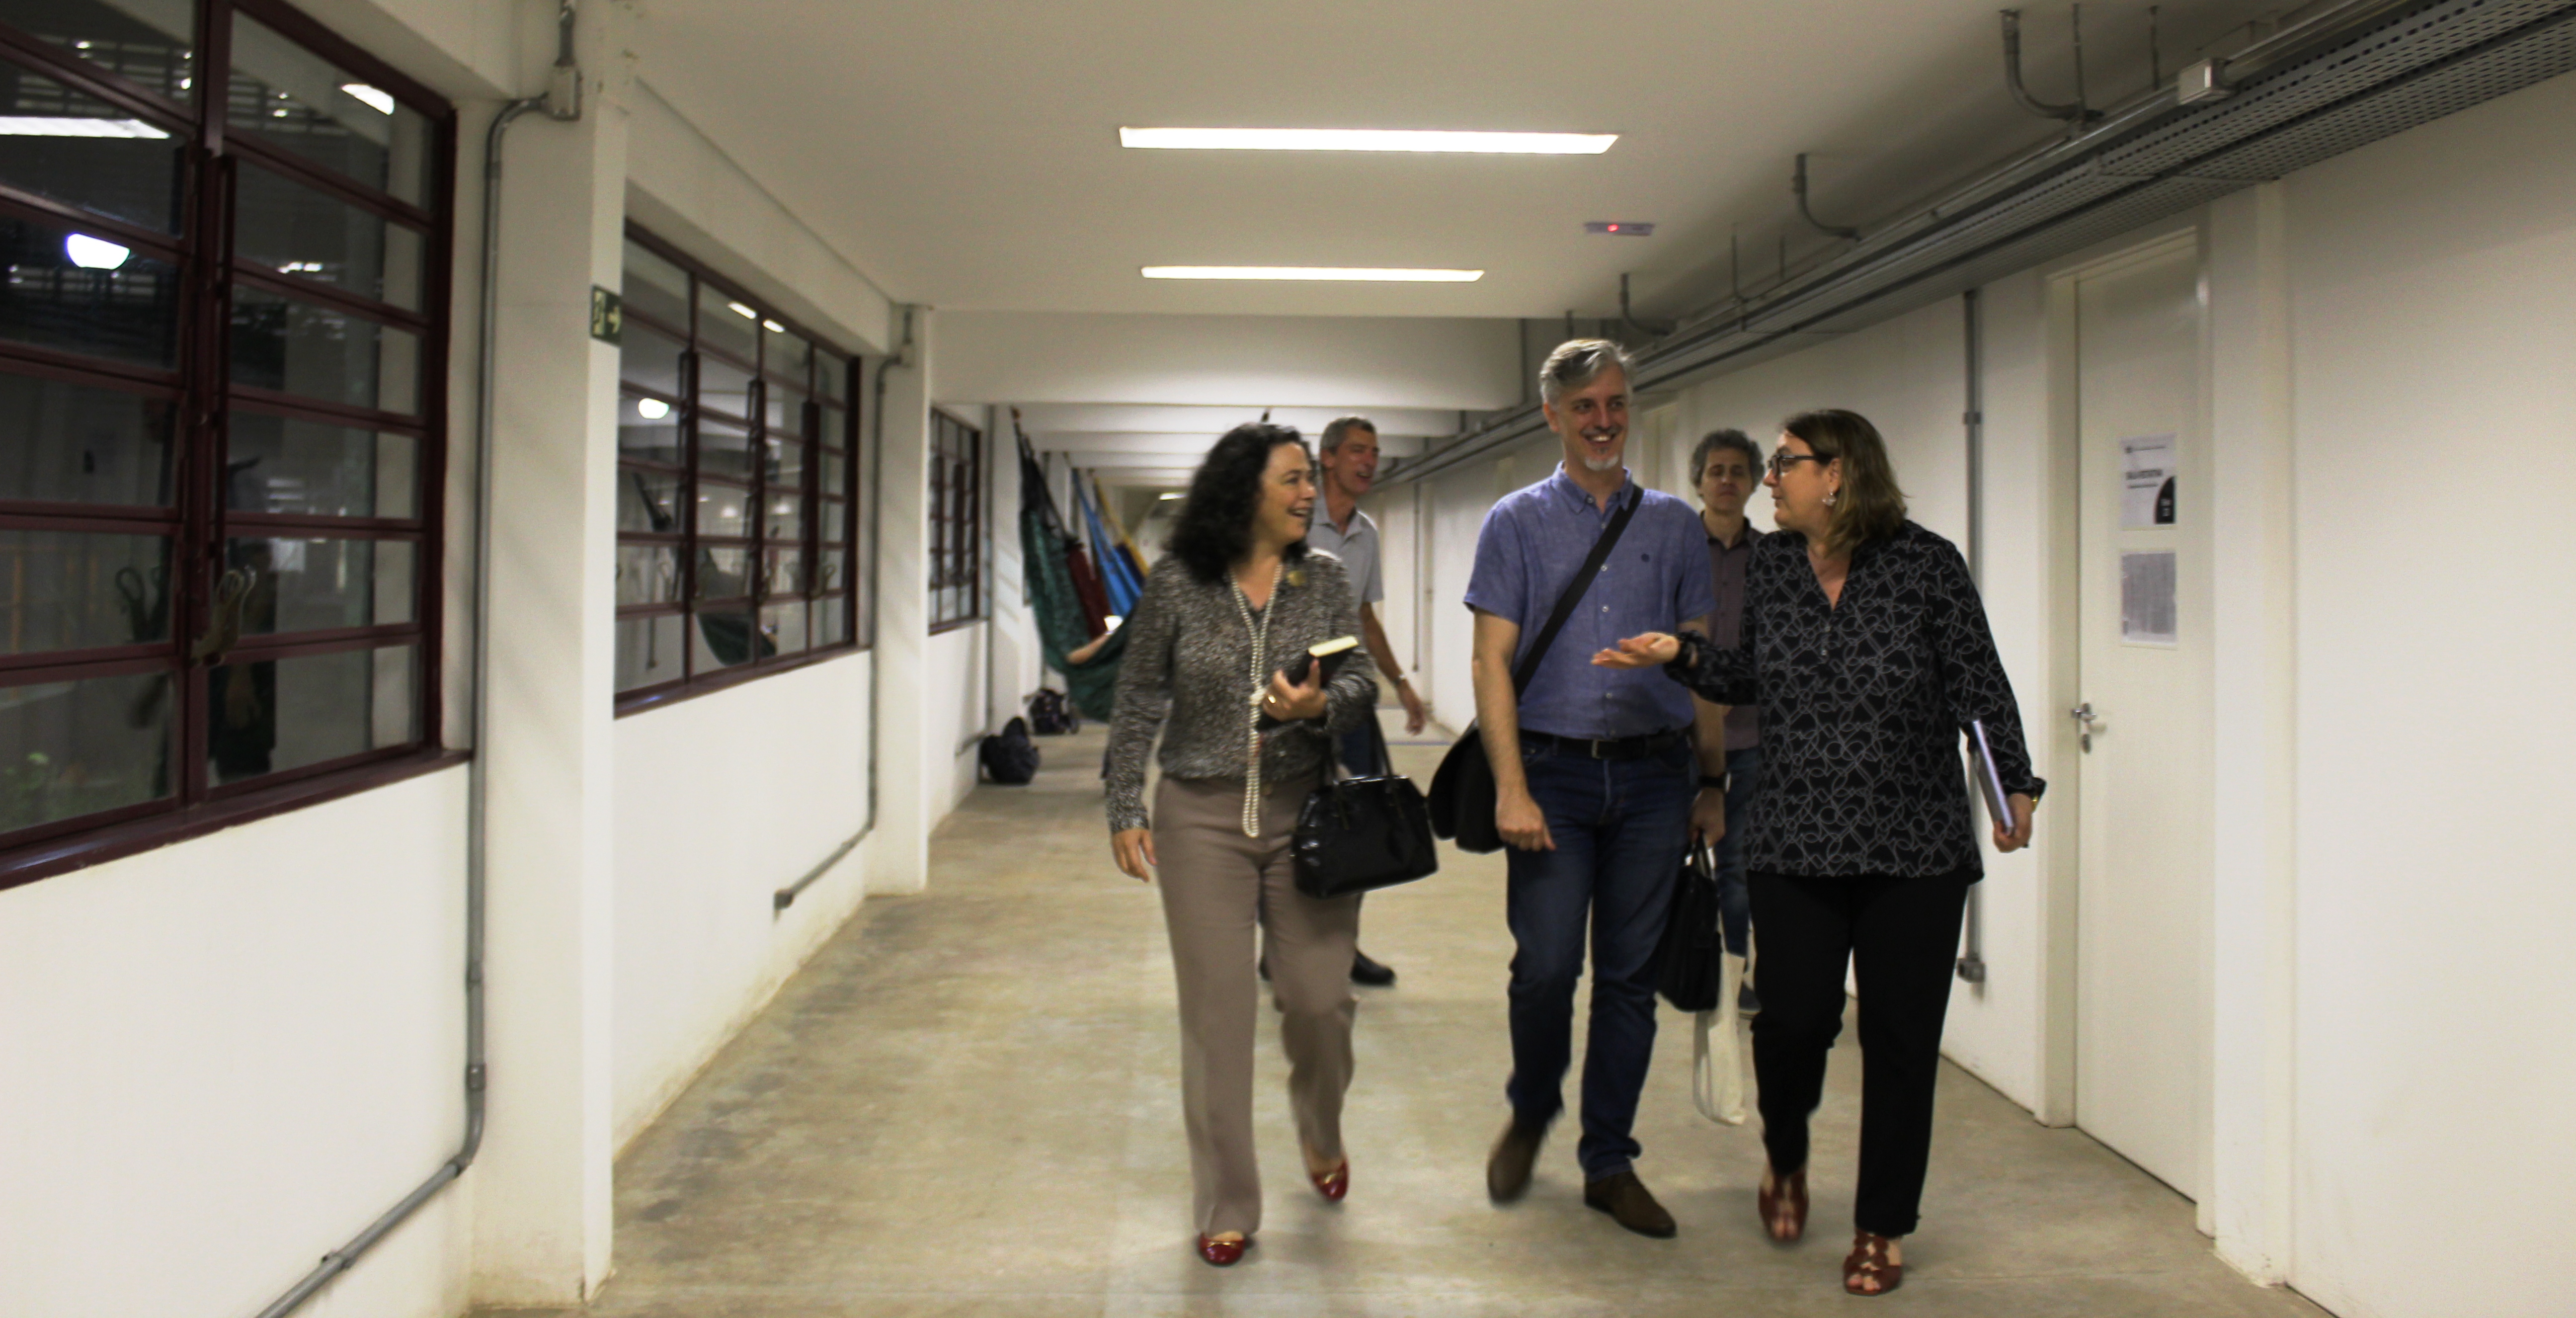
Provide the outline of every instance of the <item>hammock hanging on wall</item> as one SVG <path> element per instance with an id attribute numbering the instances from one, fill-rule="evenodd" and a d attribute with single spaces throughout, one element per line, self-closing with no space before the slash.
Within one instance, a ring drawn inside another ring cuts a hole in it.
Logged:
<path id="1" fill-rule="evenodd" d="M 1092 559 L 1098 570 L 1107 596 L 1108 612 L 1122 617 L 1131 612 L 1143 588 L 1140 577 L 1108 531 L 1100 510 L 1084 493 L 1085 480 L 1077 474 L 1072 490 L 1075 503 L 1089 535 Z"/>
<path id="2" fill-rule="evenodd" d="M 1020 518 L 1025 591 L 1047 666 L 1064 675 L 1074 706 L 1086 717 L 1106 721 L 1113 714 L 1115 684 L 1126 639 L 1124 631 L 1112 635 L 1088 661 L 1076 666 L 1067 656 L 1103 632 L 1106 601 L 1077 538 L 1069 532 L 1047 488 L 1047 474 L 1012 410 L 1021 467 L 1022 508 Z M 1078 589 L 1078 579 L 1088 578 L 1089 591 Z"/>

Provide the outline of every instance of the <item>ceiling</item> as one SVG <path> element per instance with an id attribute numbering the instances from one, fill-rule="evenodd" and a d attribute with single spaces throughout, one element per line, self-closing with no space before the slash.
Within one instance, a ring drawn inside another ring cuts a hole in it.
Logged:
<path id="1" fill-rule="evenodd" d="M 2003 87 L 1996 7 L 1987 0 L 1645 0 L 1591 8 L 1533 0 L 1037 3 L 1026 0 L 925 0 L 857 5 L 841 0 L 654 0 L 638 32 L 643 77 L 894 298 L 951 310 L 1534 318 L 1615 313 L 1619 274 L 1634 271 L 1639 315 L 1673 316 L 1725 296 L 1729 232 L 1741 233 L 1748 287 L 1775 266 L 1783 233 L 1793 262 L 1834 244 L 1793 221 L 1787 184 L 1797 153 L 1812 153 L 1815 210 L 1829 222 L 1869 226 L 1977 167 L 2056 131 L 2012 105 Z M 1398 127 L 1620 132 L 1603 156 L 1525 157 L 1122 150 L 1120 125 Z M 1488 274 L 1471 285 L 1299 285 L 1147 281 L 1136 272 L 1148 263 L 1478 267 Z M 2098 0 L 2085 10 L 2091 98 L 2102 105 L 2148 82 L 2145 4 Z M 2164 67 L 2169 71 L 2261 9 L 2245 0 L 2162 0 Z M 2073 90 L 2066 8 L 2027 13 L 2029 75 L 2036 95 L 2066 100 Z M 1595 220 L 1650 220 L 1662 227 L 1646 240 L 1585 236 L 1580 225 Z"/>

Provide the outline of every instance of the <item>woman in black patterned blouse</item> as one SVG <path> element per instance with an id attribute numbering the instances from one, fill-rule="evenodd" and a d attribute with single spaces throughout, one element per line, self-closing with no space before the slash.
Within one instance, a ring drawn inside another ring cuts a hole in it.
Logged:
<path id="1" fill-rule="evenodd" d="M 1983 875 L 1960 759 L 1963 728 L 1982 720 L 2013 817 L 1993 822 L 1993 844 L 2004 853 L 2026 846 L 2044 782 L 2033 775 L 2013 694 L 1992 641 L 1977 590 L 1956 547 L 1909 520 L 1879 433 L 1859 414 L 1827 409 L 1790 418 L 1767 476 L 1780 534 L 1763 539 L 1749 562 L 1740 646 L 1722 651 L 1694 633 L 1634 637 L 1594 658 L 1609 667 L 1657 665 L 1717 705 L 1759 704 L 1767 755 L 1759 808 L 1743 822 L 1764 1008 L 1752 1027 L 1768 1163 L 1758 1199 L 1767 1232 L 1784 1243 L 1804 1233 L 1809 1118 L 1820 1099 L 1828 1052 L 1842 1024 L 1846 964 L 1857 979 L 1865 1067 L 1855 1246 L 1843 1266 L 1843 1286 L 1856 1295 L 1881 1295 L 1902 1282 L 1900 1238 L 1915 1229 L 1929 1146 L 1940 1042 L 1967 886 Z"/>

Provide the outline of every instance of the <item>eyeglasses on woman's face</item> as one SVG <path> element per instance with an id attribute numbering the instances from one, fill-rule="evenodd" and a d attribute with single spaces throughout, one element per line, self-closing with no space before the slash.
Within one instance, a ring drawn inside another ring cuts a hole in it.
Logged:
<path id="1" fill-rule="evenodd" d="M 1771 477 L 1775 479 L 1783 478 L 1795 464 L 1802 462 L 1826 463 L 1832 460 L 1813 453 L 1795 453 L 1783 448 L 1774 452 L 1766 465 Z"/>

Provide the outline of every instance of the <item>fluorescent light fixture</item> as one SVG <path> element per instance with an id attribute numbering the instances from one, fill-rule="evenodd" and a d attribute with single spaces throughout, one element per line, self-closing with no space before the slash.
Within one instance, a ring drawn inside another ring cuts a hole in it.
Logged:
<path id="1" fill-rule="evenodd" d="M 83 234 L 74 233 L 67 235 L 64 245 L 67 257 L 79 268 L 97 270 L 114 270 L 120 268 L 131 255 L 130 248 Z"/>
<path id="2" fill-rule="evenodd" d="M 1158 495 L 1158 501 L 1175 501 L 1185 499 L 1185 494 L 1178 492 L 1166 492 Z"/>
<path id="3" fill-rule="evenodd" d="M 761 324 L 765 330 L 774 333 L 786 333 L 786 327 L 781 323 L 773 319 L 764 319 Z"/>
<path id="4" fill-rule="evenodd" d="M 758 321 L 761 317 L 755 309 L 737 301 L 729 301 L 727 305 L 735 313 L 747 319 Z"/>
<path id="5" fill-rule="evenodd" d="M 1137 149 L 1333 151 L 1513 154 L 1601 154 L 1617 140 L 1617 134 L 1417 130 L 1329 129 L 1148 128 L 1121 127 L 1121 145 Z"/>
<path id="6" fill-rule="evenodd" d="M 1403 282 L 1471 282 L 1481 279 L 1483 270 L 1438 269 L 1224 266 L 1150 266 L 1140 269 L 1143 276 L 1150 279 Z"/>
<path id="7" fill-rule="evenodd" d="M 340 91 L 385 115 L 393 114 L 397 104 L 391 94 L 367 84 L 354 82 L 341 85 Z"/>
<path id="8" fill-rule="evenodd" d="M 635 403 L 636 411 L 641 418 L 648 421 L 657 421 L 667 418 L 672 410 L 669 404 L 661 400 L 649 398 L 638 398 Z"/>
<path id="9" fill-rule="evenodd" d="M 140 120 L 41 116 L 0 116 L 0 136 L 165 139 L 170 134 Z"/>

